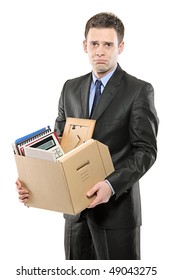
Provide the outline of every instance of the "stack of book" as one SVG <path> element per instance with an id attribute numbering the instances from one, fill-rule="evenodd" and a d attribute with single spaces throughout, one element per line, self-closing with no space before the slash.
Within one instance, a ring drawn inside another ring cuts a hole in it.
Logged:
<path id="1" fill-rule="evenodd" d="M 23 156 L 27 156 L 35 158 L 39 158 L 44 159 L 56 161 L 60 156 L 64 155 L 64 152 L 60 145 L 59 139 L 58 138 L 55 132 L 51 130 L 50 126 L 47 126 L 40 129 L 22 137 L 15 140 L 15 141 L 12 145 L 14 154 Z"/>

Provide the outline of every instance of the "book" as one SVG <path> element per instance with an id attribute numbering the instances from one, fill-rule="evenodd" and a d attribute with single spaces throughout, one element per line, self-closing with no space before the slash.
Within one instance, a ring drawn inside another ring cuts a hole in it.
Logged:
<path id="1" fill-rule="evenodd" d="M 39 135 L 32 138 L 28 141 L 27 141 L 23 144 L 21 144 L 17 145 L 18 150 L 20 155 L 25 155 L 24 151 L 24 147 L 33 145 L 45 138 L 47 136 L 51 134 L 51 132 L 50 132 L 48 133 L 47 133 L 44 135 L 39 134 Z"/>
<path id="2" fill-rule="evenodd" d="M 31 141 L 32 140 L 33 140 L 39 136 L 43 136 L 47 133 L 52 131 L 51 130 L 50 126 L 49 126 L 42 128 L 29 134 L 15 140 L 15 144 L 17 145 L 21 145 L 26 144 L 26 143 Z"/>
<path id="3" fill-rule="evenodd" d="M 32 143 L 39 140 L 40 139 L 51 133 L 51 129 L 49 125 L 45 127 L 35 131 L 31 133 L 17 139 L 15 141 L 12 145 L 13 149 L 13 150 L 15 154 L 24 155 L 24 146 Z"/>
<path id="4" fill-rule="evenodd" d="M 55 131 L 52 132 L 50 126 L 41 129 L 22 137 L 17 139 L 12 145 L 14 154 L 17 155 L 25 156 L 29 156 L 39 158 L 40 156 L 46 159 L 50 159 L 54 161 L 56 161 L 60 156 L 64 155 L 64 152 L 60 145 L 60 143 L 57 135 Z M 47 152 L 49 153 L 44 153 Z"/>

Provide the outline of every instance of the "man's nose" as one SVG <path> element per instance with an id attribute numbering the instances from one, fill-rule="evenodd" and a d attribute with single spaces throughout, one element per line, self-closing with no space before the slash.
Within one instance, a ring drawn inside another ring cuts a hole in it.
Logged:
<path id="1" fill-rule="evenodd" d="M 96 54 L 97 56 L 101 56 L 105 54 L 104 53 L 103 46 L 101 45 L 99 45 L 97 49 Z"/>

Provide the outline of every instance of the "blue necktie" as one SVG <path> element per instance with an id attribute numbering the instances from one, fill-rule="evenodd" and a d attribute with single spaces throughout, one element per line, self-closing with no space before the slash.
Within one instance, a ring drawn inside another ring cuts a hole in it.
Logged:
<path id="1" fill-rule="evenodd" d="M 93 114 L 95 108 L 98 103 L 99 100 L 101 96 L 101 88 L 102 82 L 100 80 L 96 80 L 95 85 L 96 89 L 95 90 L 95 94 L 93 103 L 90 116 Z"/>

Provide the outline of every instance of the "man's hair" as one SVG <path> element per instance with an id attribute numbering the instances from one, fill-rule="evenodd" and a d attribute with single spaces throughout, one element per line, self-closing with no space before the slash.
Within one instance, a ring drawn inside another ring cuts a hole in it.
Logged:
<path id="1" fill-rule="evenodd" d="M 118 41 L 119 45 L 122 41 L 124 37 L 124 26 L 122 22 L 117 16 L 112 13 L 108 13 L 104 12 L 103 13 L 99 13 L 90 18 L 87 22 L 85 27 L 85 31 L 84 35 L 86 40 L 87 38 L 88 33 L 91 28 L 113 28 L 117 33 Z"/>

